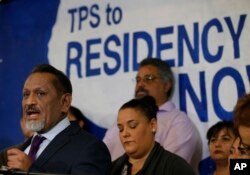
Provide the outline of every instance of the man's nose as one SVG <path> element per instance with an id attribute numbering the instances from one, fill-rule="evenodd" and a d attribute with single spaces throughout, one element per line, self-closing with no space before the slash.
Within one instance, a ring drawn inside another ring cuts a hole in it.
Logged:
<path id="1" fill-rule="evenodd" d="M 139 87 L 144 87 L 145 85 L 145 81 L 142 77 L 141 79 L 137 79 L 136 82 L 136 86 Z"/>
<path id="2" fill-rule="evenodd" d="M 30 94 L 29 96 L 25 98 L 25 103 L 29 105 L 31 104 L 35 104 L 36 103 L 36 99 L 35 94 Z"/>

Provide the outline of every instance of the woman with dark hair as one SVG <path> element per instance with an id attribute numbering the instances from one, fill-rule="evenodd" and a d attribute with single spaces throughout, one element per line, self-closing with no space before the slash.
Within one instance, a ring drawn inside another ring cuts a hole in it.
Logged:
<path id="1" fill-rule="evenodd" d="M 210 127 L 207 133 L 208 146 L 210 155 L 212 161 L 212 165 L 207 165 L 209 170 L 205 173 L 203 172 L 199 174 L 201 175 L 229 175 L 229 159 L 231 147 L 233 143 L 236 138 L 236 134 L 234 130 L 234 126 L 232 121 L 220 121 Z"/>
<path id="2" fill-rule="evenodd" d="M 150 175 L 154 174 L 161 175 L 193 175 L 195 174 L 192 168 L 185 160 L 178 156 L 164 149 L 159 143 L 155 142 L 155 134 L 157 131 L 157 121 L 156 116 L 158 109 L 155 101 L 153 97 L 149 96 L 146 96 L 141 98 L 133 99 L 122 106 L 118 112 L 117 125 L 119 129 L 119 134 L 120 140 L 126 153 L 113 162 L 112 166 L 111 175 Z"/>

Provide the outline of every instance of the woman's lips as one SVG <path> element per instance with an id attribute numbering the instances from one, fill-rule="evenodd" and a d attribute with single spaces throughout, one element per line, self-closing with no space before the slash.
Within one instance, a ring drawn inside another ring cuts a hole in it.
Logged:
<path id="1" fill-rule="evenodd" d="M 215 153 L 213 154 L 220 154 L 224 152 L 221 150 L 217 150 L 213 152 Z"/>

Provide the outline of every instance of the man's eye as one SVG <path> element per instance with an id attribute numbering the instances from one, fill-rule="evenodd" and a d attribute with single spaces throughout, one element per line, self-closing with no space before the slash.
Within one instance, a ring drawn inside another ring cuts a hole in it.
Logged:
<path id="1" fill-rule="evenodd" d="M 135 79 L 136 83 L 140 82 L 141 80 L 141 78 L 140 77 L 136 77 Z"/>
<path id="2" fill-rule="evenodd" d="M 45 95 L 47 94 L 44 92 L 37 92 L 37 96 L 41 97 Z"/>
<path id="3" fill-rule="evenodd" d="M 151 81 L 155 79 L 156 78 L 152 75 L 147 75 L 149 76 L 145 76 L 144 79 L 147 81 Z"/>
<path id="4" fill-rule="evenodd" d="M 24 97 L 28 97 L 29 93 L 25 92 L 24 94 L 23 92 L 23 97 L 26 98 Z"/>

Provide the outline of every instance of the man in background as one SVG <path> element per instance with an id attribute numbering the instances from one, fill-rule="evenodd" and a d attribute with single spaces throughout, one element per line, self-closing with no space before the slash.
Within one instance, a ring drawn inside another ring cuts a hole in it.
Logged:
<path id="1" fill-rule="evenodd" d="M 197 172 L 198 164 L 201 159 L 202 151 L 202 144 L 200 136 L 197 129 L 195 127 L 192 122 L 185 113 L 177 109 L 173 103 L 170 100 L 174 90 L 174 77 L 172 72 L 168 64 L 163 61 L 159 59 L 148 58 L 143 60 L 142 61 L 139 66 L 139 70 L 135 79 L 136 83 L 135 90 L 135 97 L 139 98 L 144 96 L 149 95 L 154 97 L 159 108 L 157 115 L 158 130 L 157 130 L 155 139 L 167 150 L 180 156 L 190 163 Z M 112 160 L 114 160 L 123 154 L 124 150 L 119 140 L 118 134 L 118 130 L 116 124 L 111 128 L 109 128 L 103 140 L 108 147 L 111 154 Z"/>

